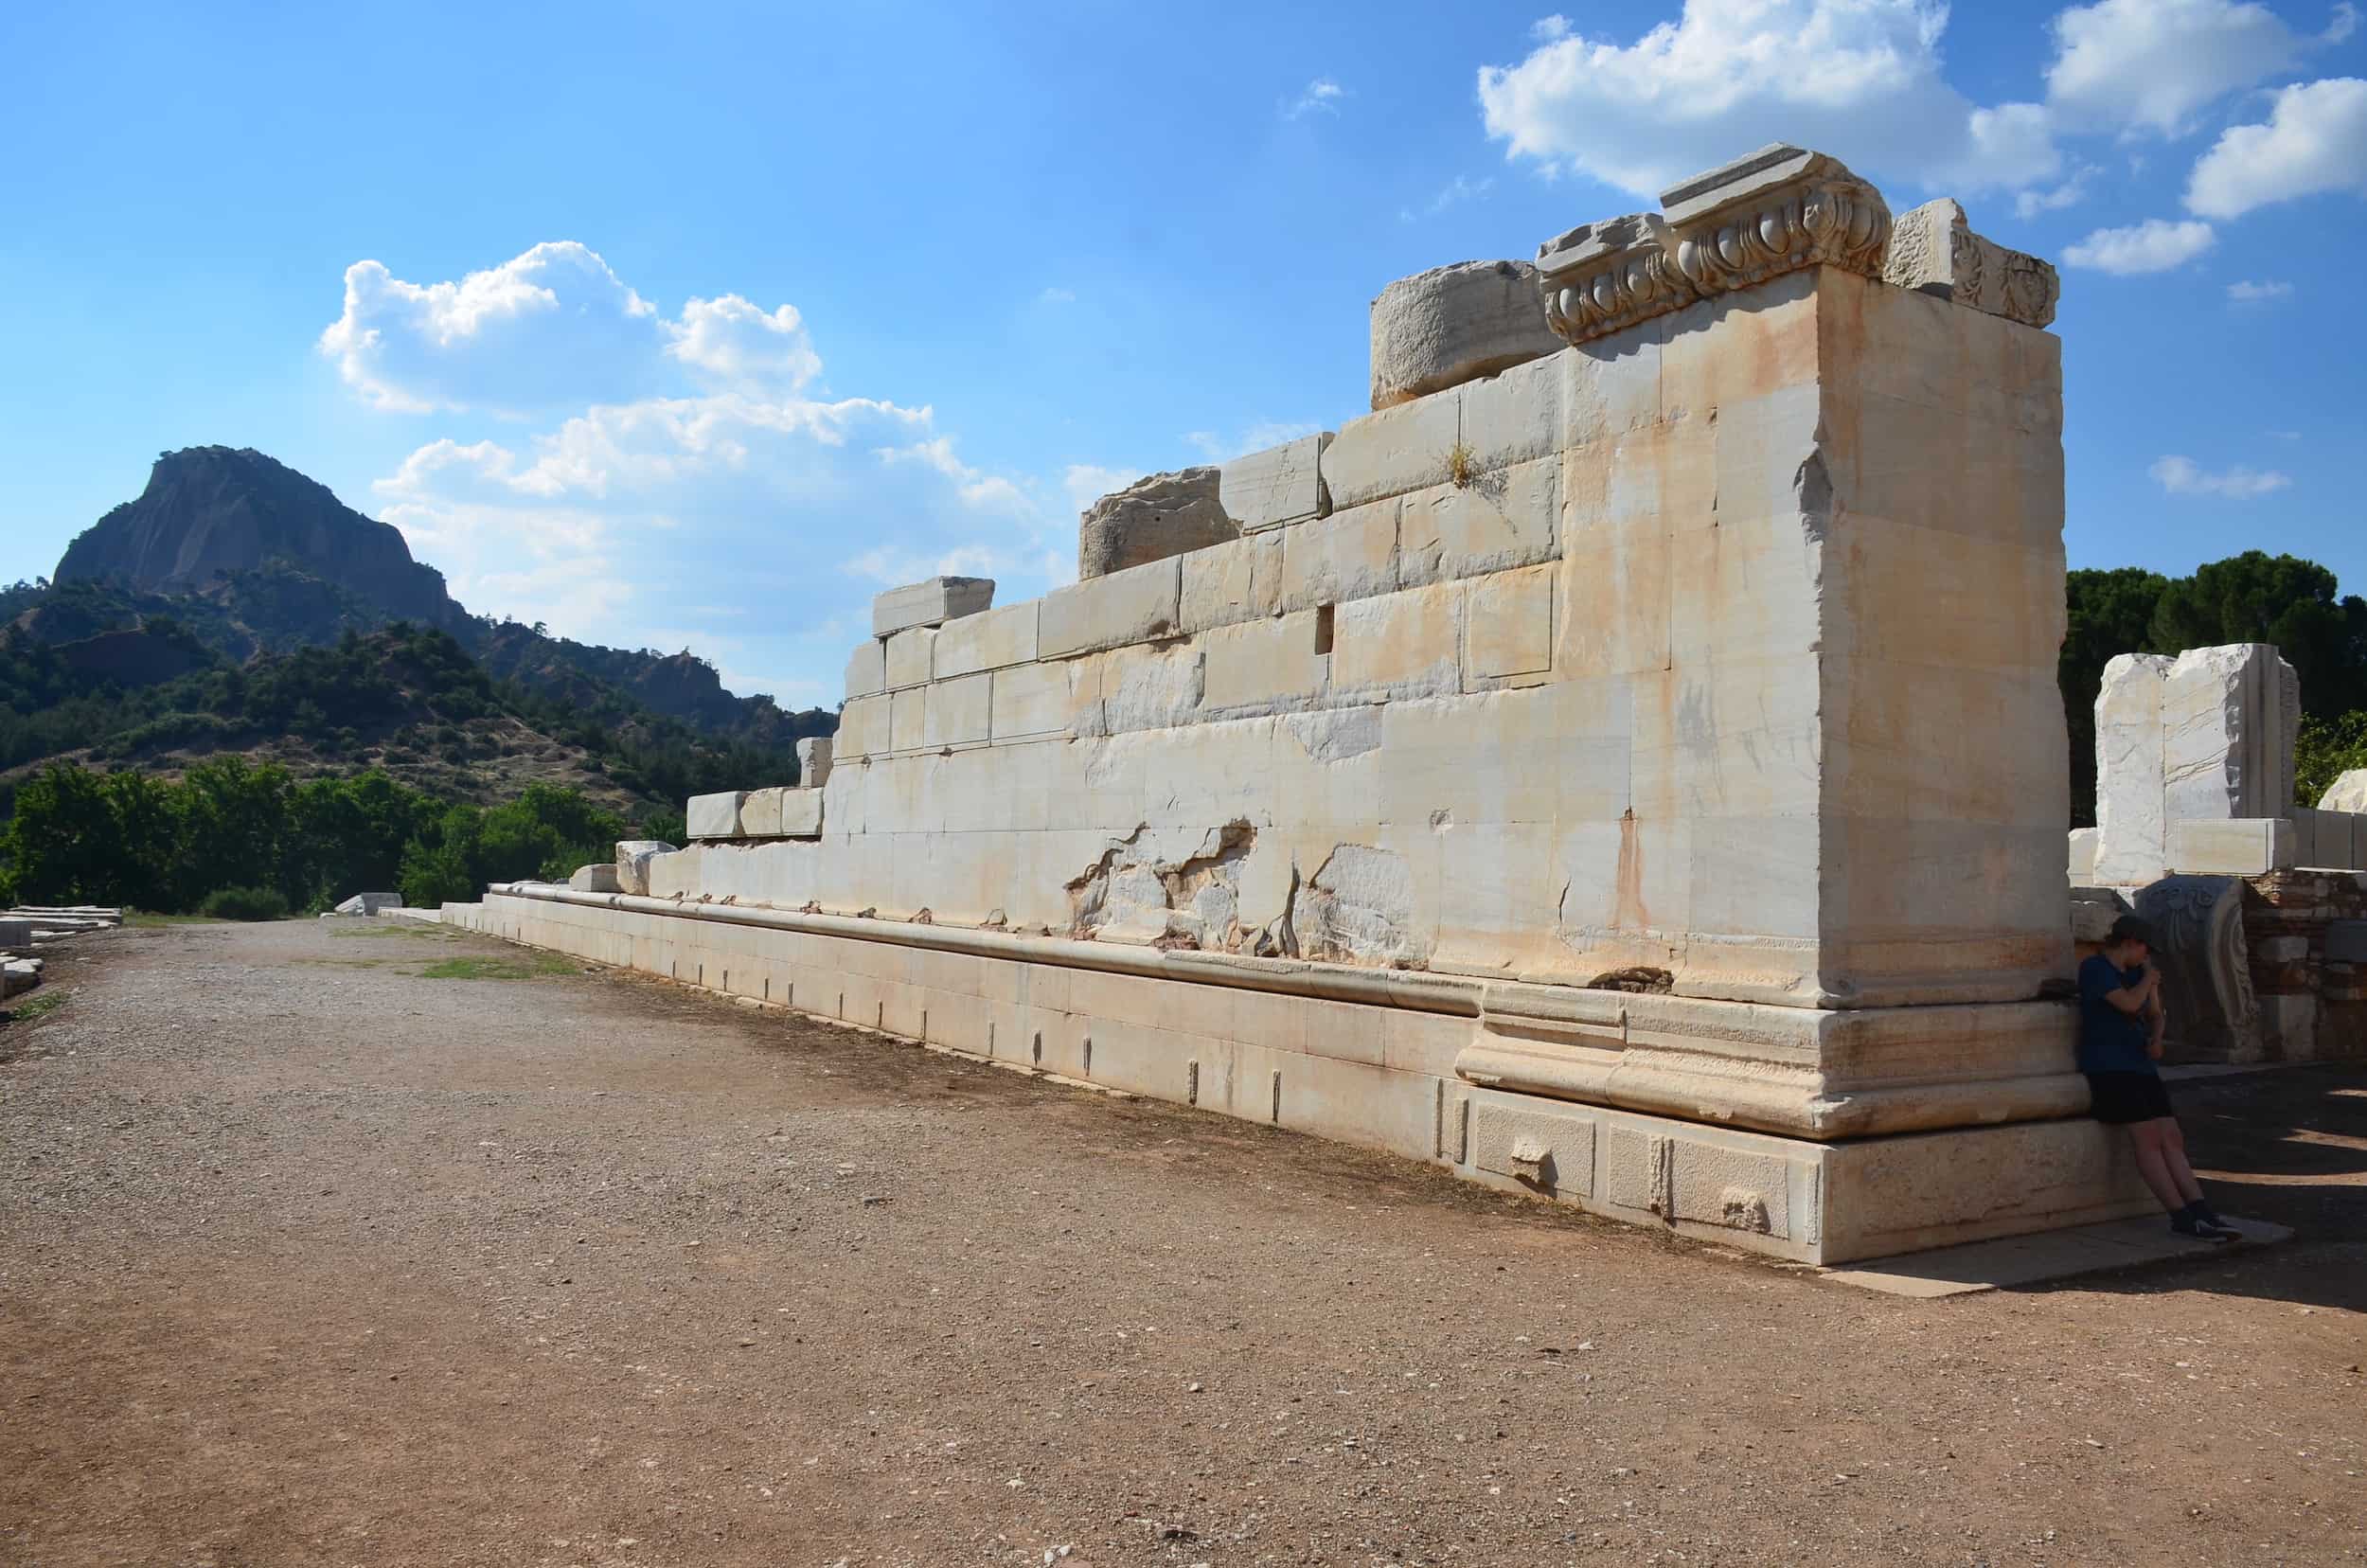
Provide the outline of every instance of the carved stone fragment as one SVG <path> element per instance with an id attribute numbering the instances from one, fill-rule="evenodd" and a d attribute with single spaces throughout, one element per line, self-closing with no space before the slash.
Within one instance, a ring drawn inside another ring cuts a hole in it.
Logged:
<path id="1" fill-rule="evenodd" d="M 1812 264 L 1826 264 L 1878 277 L 1892 218 L 1879 192 L 1829 155 L 1773 143 L 1751 155 L 1682 182 L 1663 193 L 1661 207 L 1677 240 L 1675 250 L 1680 272 L 1704 294 L 1740 288 Z"/>
<path id="2" fill-rule="evenodd" d="M 2136 913 L 2151 924 L 2160 942 L 2154 951 L 2163 977 L 2162 999 L 2166 1015 L 2165 1054 L 2168 1060 L 2251 1060 L 2262 1055 L 2258 1015 L 2251 983 L 2243 918 L 2244 881 L 2234 877 L 2173 876 L 2143 888 L 2135 899 Z"/>
<path id="3" fill-rule="evenodd" d="M 1682 182 L 1662 194 L 1662 214 L 1631 214 L 1580 226 L 1539 247 L 1539 267 L 1551 326 L 1565 340 L 1577 344 L 1682 308 L 1699 298 L 1748 287 L 1785 273 L 1822 263 L 1878 277 L 1890 236 L 1891 215 L 1878 191 L 1828 155 L 1776 143 L 1744 158 Z"/>
<path id="4" fill-rule="evenodd" d="M 1655 214 L 1638 213 L 1581 225 L 1539 247 L 1539 269 L 1546 295 L 1547 320 L 1557 333 L 1575 344 L 1677 309 L 1699 297 L 1694 286 L 1676 269 L 1667 224 Z"/>
<path id="5" fill-rule="evenodd" d="M 2056 268 L 2038 258 L 2006 248 L 1973 232 L 1959 203 L 1945 197 L 1911 210 L 1895 220 L 1880 274 L 1885 281 L 2037 328 L 2046 328 L 2054 318 L 2060 287 Z"/>

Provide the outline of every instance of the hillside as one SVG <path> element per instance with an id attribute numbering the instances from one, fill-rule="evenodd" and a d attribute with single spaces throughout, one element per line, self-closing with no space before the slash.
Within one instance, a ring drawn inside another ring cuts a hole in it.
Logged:
<path id="1" fill-rule="evenodd" d="M 399 530 L 347 508 L 324 486 L 254 450 L 210 446 L 160 454 L 141 496 L 115 508 L 70 543 L 53 577 L 54 582 L 107 581 L 148 595 L 202 592 L 220 577 L 277 561 L 292 563 L 331 586 L 366 599 L 388 615 L 451 630 L 468 616 L 447 592 L 441 574 L 414 561 Z"/>
<path id="2" fill-rule="evenodd" d="M 336 644 L 232 661 L 168 616 L 152 615 L 139 625 L 55 645 L 36 640 L 16 625 L 0 634 L 0 790 L 10 791 L 37 768 L 58 760 L 176 776 L 199 760 L 228 755 L 282 766 L 298 778 L 380 768 L 399 781 L 442 799 L 492 805 L 536 783 L 568 787 L 622 814 L 676 812 L 690 793 L 794 777 L 794 757 L 787 747 L 708 736 L 596 685 L 562 700 L 493 676 L 446 632 L 398 622 L 365 635 L 348 632 Z"/>
<path id="3" fill-rule="evenodd" d="M 46 644 L 62 645 L 169 615 L 212 650 L 233 660 L 335 643 L 346 632 L 372 632 L 398 620 L 446 631 L 497 676 L 580 705 L 616 697 L 719 738 L 786 748 L 797 737 L 831 733 L 836 718 L 826 712 L 785 713 L 767 696 L 738 696 L 725 689 L 712 667 L 689 654 L 605 648 L 548 635 L 542 629 L 474 615 L 450 596 L 440 572 L 414 560 L 399 530 L 345 506 L 323 485 L 257 451 L 209 446 L 159 454 L 142 495 L 115 508 L 71 542 L 50 582 L 0 590 L 0 620 Z"/>

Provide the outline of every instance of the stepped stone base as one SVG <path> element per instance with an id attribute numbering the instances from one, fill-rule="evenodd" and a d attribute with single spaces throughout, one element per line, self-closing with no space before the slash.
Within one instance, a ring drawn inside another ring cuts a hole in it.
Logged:
<path id="1" fill-rule="evenodd" d="M 1827 1264 L 2147 1212 L 2152 1205 L 2115 1138 L 2084 1116 L 1820 1141 L 1483 1086 L 1458 1074 L 1458 1061 L 1487 1060 L 1487 1031 L 1476 1005 L 1464 1007 L 1425 976 L 1313 964 L 1262 973 L 1210 969 L 1189 980 L 920 945 L 929 928 L 882 921 L 861 936 L 752 923 L 728 906 L 620 899 L 522 883 L 442 911 L 453 925 L 1098 1085 L 1325 1136 L 1445 1167 L 1468 1179 L 1781 1257 Z M 1118 950 L 1111 963 L 1136 963 L 1145 950 Z"/>

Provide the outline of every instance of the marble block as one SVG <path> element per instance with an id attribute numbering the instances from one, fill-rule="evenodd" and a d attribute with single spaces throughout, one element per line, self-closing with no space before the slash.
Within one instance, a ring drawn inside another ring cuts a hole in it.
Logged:
<path id="1" fill-rule="evenodd" d="M 1320 456 L 1332 438 L 1331 432 L 1322 432 L 1227 461 L 1220 466 L 1219 495 L 1223 509 L 1244 533 L 1322 515 L 1330 508 L 1320 473 Z"/>
<path id="2" fill-rule="evenodd" d="M 886 591 L 875 597 L 873 608 L 873 633 L 881 639 L 908 627 L 932 626 L 987 610 L 991 604 L 995 585 L 992 579 L 951 576 L 934 578 Z"/>
<path id="3" fill-rule="evenodd" d="M 724 792 L 689 797 L 686 807 L 686 833 L 692 840 L 736 838 L 740 832 L 740 809 L 747 796 L 746 792 Z"/>
<path id="4" fill-rule="evenodd" d="M 2225 818 L 2221 819 L 2183 819 L 2172 822 L 2168 836 L 2169 871 L 2182 875 L 2255 876 L 2295 864 L 2295 827 L 2289 818 Z"/>

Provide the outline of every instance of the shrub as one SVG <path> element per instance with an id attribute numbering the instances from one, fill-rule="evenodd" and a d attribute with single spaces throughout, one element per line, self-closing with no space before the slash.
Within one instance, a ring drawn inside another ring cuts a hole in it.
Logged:
<path id="1" fill-rule="evenodd" d="M 276 920 L 287 918 L 290 912 L 289 900 L 276 889 L 250 887 L 224 887 L 208 894 L 200 905 L 200 914 L 212 918 L 248 921 Z"/>

